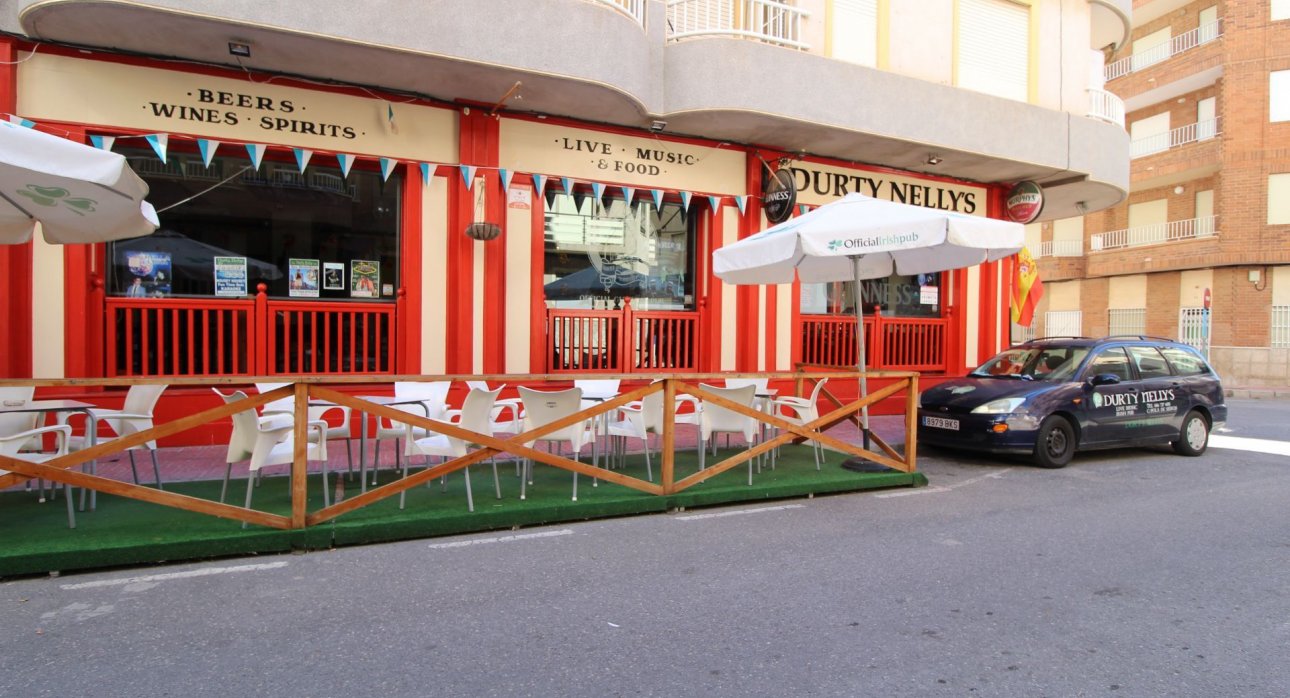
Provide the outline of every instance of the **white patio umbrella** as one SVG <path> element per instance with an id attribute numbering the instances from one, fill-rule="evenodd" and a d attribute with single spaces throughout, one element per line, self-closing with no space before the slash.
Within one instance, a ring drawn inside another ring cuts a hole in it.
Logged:
<path id="1" fill-rule="evenodd" d="M 894 274 L 911 275 L 961 268 L 1001 259 L 1018 252 L 1025 242 L 1022 224 L 878 199 L 851 193 L 845 197 L 714 251 L 714 273 L 729 284 L 772 284 L 791 283 L 795 276 L 805 283 L 854 280 L 857 291 L 856 314 L 861 397 L 867 395 L 863 310 L 857 293 L 862 279 L 881 278 Z M 862 428 L 868 437 L 868 407 L 862 409 Z"/>
<path id="2" fill-rule="evenodd" d="M 31 240 L 36 224 L 40 222 L 46 241 L 64 244 L 95 243 L 150 234 L 159 226 L 155 210 L 144 200 L 149 186 L 131 170 L 124 156 L 7 122 L 0 122 L 0 244 L 20 244 Z"/>

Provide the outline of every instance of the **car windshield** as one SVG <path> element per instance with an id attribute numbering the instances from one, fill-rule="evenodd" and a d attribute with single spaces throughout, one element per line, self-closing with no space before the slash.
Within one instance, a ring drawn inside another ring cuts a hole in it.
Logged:
<path id="1" fill-rule="evenodd" d="M 1018 347 L 1007 350 L 995 356 L 970 373 L 973 377 L 991 377 L 1062 382 L 1072 380 L 1076 370 L 1087 354 L 1089 348 L 1066 346 L 1043 346 L 1041 347 Z"/>

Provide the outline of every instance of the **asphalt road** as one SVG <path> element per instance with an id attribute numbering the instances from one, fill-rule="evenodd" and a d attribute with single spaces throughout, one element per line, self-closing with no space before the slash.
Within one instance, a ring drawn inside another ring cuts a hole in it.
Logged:
<path id="1" fill-rule="evenodd" d="M 919 460 L 932 483 L 925 488 L 788 501 L 323 552 L 13 581 L 0 585 L 0 696 L 750 696 L 1290 696 L 1290 517 L 1290 459 L 1283 455 L 1215 448 L 1199 459 L 1141 450 L 1081 454 L 1062 471 L 933 450 Z M 1232 401 L 1231 436 L 1289 440 L 1290 402 Z"/>

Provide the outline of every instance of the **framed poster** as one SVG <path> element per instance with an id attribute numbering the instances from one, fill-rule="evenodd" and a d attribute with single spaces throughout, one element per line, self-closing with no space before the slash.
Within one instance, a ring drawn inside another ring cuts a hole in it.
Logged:
<path id="1" fill-rule="evenodd" d="M 171 291 L 171 255 L 167 252 L 143 251 L 126 251 L 125 256 L 130 278 L 124 291 L 126 297 L 167 297 Z"/>
<path id="2" fill-rule="evenodd" d="M 241 297 L 247 295 L 247 257 L 231 257 L 215 256 L 214 261 L 214 276 L 215 296 L 220 297 Z"/>
<path id="3" fill-rule="evenodd" d="M 323 286 L 324 290 L 344 291 L 345 287 L 345 265 L 342 263 L 336 263 L 328 262 L 323 264 L 323 273 L 324 277 Z"/>
<path id="4" fill-rule="evenodd" d="M 350 282 L 352 298 L 377 298 L 380 285 L 379 262 L 368 260 L 351 260 L 351 277 Z"/>
<path id="5" fill-rule="evenodd" d="M 289 263 L 289 295 L 293 297 L 319 297 L 320 263 L 318 259 L 302 259 L 290 258 Z"/>

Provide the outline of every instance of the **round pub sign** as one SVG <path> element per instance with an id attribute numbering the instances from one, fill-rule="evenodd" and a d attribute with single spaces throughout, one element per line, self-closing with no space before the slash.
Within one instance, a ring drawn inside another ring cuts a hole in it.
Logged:
<path id="1" fill-rule="evenodd" d="M 1042 189 L 1039 185 L 1031 181 L 1022 181 L 1013 186 L 1006 196 L 1006 215 L 1010 220 L 1024 224 L 1032 223 L 1041 214 L 1044 204 L 1044 197 Z"/>
<path id="2" fill-rule="evenodd" d="M 768 220 L 774 224 L 780 223 L 788 219 L 792 214 L 796 201 L 796 189 L 791 171 L 786 169 L 779 169 L 766 178 L 763 193 L 763 210 Z"/>

